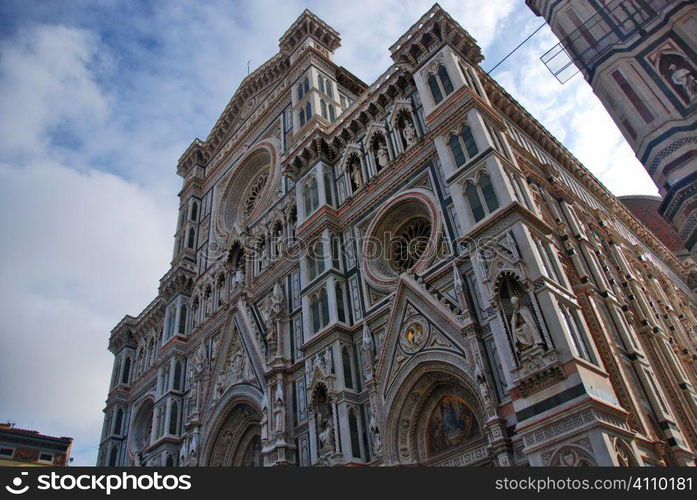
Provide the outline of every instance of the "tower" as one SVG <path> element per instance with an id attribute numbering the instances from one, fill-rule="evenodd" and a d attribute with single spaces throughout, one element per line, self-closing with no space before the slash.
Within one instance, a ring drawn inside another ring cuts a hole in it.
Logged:
<path id="1" fill-rule="evenodd" d="M 697 255 L 697 93 L 697 4 L 688 0 L 526 0 L 527 5 L 538 15 L 544 18 L 561 42 L 542 57 L 550 69 L 562 82 L 578 68 L 613 119 L 657 186 L 663 198 L 660 213 L 670 221 L 693 256 Z"/>

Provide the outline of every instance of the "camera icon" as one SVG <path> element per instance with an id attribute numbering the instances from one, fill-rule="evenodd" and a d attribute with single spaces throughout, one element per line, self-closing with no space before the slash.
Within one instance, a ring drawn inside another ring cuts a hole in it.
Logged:
<path id="1" fill-rule="evenodd" d="M 12 485 L 5 486 L 6 490 L 11 493 L 17 495 L 25 493 L 29 488 L 28 484 L 23 487 L 22 488 L 23 480 L 22 476 L 27 476 L 29 472 L 21 472 L 19 477 L 15 477 L 12 481 Z"/>

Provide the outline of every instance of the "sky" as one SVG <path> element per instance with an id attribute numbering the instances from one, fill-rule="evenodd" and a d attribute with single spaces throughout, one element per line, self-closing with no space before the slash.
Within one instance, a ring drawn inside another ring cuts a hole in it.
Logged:
<path id="1" fill-rule="evenodd" d="M 306 7 L 341 33 L 342 45 L 334 59 L 369 84 L 390 65 L 389 48 L 433 3 L 413 0 L 232 1 L 228 0 L 61 0 L 3 0 L 0 4 L 0 234 L 4 235 L 0 251 L 0 419 L 50 435 L 74 437 L 73 465 L 95 464 L 113 358 L 107 349 L 109 332 L 125 314 L 137 315 L 156 295 L 158 283 L 171 259 L 181 179 L 176 175 L 177 160 L 195 137 L 205 138 L 247 71 L 248 60 L 252 70 L 277 53 L 278 39 Z M 593 172 L 614 194 L 657 194 L 657 190 L 599 101 L 579 75 L 562 86 L 538 58 L 558 42 L 546 26 L 491 74 Z M 481 65 L 488 70 L 542 23 L 520 0 L 444 0 L 439 3 L 478 40 L 486 59 Z"/>

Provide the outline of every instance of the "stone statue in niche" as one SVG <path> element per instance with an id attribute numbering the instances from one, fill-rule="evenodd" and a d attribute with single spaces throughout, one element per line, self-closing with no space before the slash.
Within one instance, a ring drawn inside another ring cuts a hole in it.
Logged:
<path id="1" fill-rule="evenodd" d="M 374 408 L 371 405 L 370 410 L 369 428 L 372 436 L 373 450 L 375 454 L 379 454 L 381 451 L 381 443 L 380 432 L 379 427 Z"/>
<path id="2" fill-rule="evenodd" d="M 354 190 L 358 190 L 362 188 L 363 184 L 363 179 L 362 177 L 360 164 L 357 160 L 350 163 L 350 174 L 352 187 Z"/>
<path id="3" fill-rule="evenodd" d="M 381 169 L 388 166 L 389 161 L 389 157 L 387 149 L 384 143 L 380 142 L 377 150 L 376 157 L 376 161 L 379 169 Z"/>
<path id="4" fill-rule="evenodd" d="M 331 421 L 331 414 L 326 416 L 322 416 L 322 420 L 320 422 L 320 430 L 319 434 L 320 450 L 321 454 L 334 452 L 335 448 L 334 430 L 333 425 Z"/>
<path id="5" fill-rule="evenodd" d="M 404 126 L 402 131 L 407 147 L 411 146 L 416 142 L 417 138 L 416 130 L 411 120 L 405 117 L 404 122 Z"/>
<path id="6" fill-rule="evenodd" d="M 273 403 L 274 427 L 277 435 L 281 435 L 285 430 L 285 415 L 286 415 L 283 391 L 283 385 L 280 380 L 277 385 Z"/>
<path id="7" fill-rule="evenodd" d="M 678 68 L 675 64 L 671 64 L 668 69 L 671 81 L 682 88 L 688 97 L 690 102 L 692 102 L 697 94 L 697 82 L 694 75 L 686 67 Z"/>
<path id="8" fill-rule="evenodd" d="M 510 325 L 517 349 L 521 352 L 534 346 L 543 344 L 532 313 L 528 306 L 520 303 L 520 299 L 516 296 L 511 296 L 511 303 L 513 307 L 513 311 L 511 316 Z"/>
<path id="9" fill-rule="evenodd" d="M 363 353 L 362 359 L 364 372 L 367 379 L 373 378 L 374 350 L 374 345 L 371 333 L 366 322 L 363 327 L 362 347 Z"/>
<path id="10" fill-rule="evenodd" d="M 660 54 L 657 65 L 662 77 L 672 88 L 679 97 L 688 104 L 692 104 L 697 97 L 697 71 L 691 62 L 684 56 L 672 50 Z"/>

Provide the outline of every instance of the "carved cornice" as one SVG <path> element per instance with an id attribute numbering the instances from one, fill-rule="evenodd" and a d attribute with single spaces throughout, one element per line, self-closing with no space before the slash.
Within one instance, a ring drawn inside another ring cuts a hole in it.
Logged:
<path id="1" fill-rule="evenodd" d="M 445 43 L 450 45 L 472 65 L 477 65 L 484 59 L 480 48 L 473 37 L 465 30 L 445 11 L 437 3 L 427 12 L 403 35 L 389 48 L 391 56 L 395 63 L 409 67 L 415 68 L 431 54 L 435 52 Z"/>

